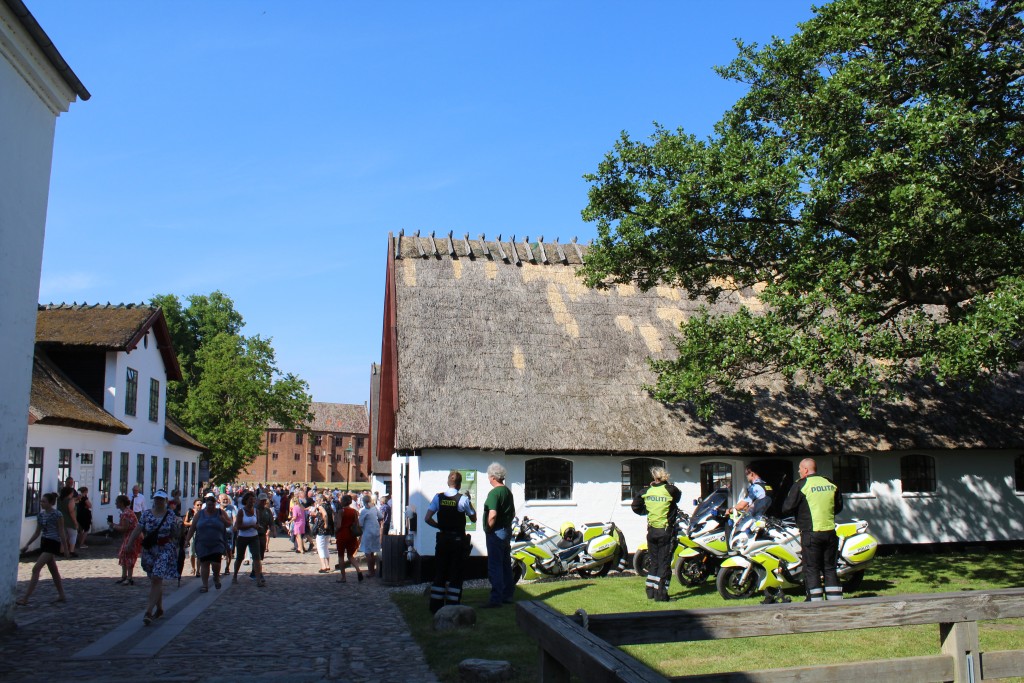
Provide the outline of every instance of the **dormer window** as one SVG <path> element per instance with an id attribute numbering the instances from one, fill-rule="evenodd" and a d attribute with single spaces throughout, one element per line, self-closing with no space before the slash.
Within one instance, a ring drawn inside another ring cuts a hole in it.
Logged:
<path id="1" fill-rule="evenodd" d="M 138 371 L 131 368 L 127 368 L 127 376 L 125 398 L 125 415 L 136 416 L 137 412 L 138 376 Z"/>

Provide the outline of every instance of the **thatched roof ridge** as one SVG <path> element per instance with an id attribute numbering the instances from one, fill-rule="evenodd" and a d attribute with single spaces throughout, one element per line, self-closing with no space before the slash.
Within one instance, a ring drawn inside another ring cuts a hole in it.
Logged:
<path id="1" fill-rule="evenodd" d="M 703 302 L 678 289 L 663 286 L 644 293 L 629 285 L 602 290 L 588 289 L 576 275 L 579 263 L 562 244 L 566 259 L 551 259 L 552 243 L 544 242 L 546 263 L 536 243 L 515 242 L 516 264 L 509 241 L 451 240 L 456 253 L 450 253 L 447 237 L 395 236 L 390 250 L 397 323 L 398 392 L 394 447 L 400 451 L 431 448 L 495 450 L 532 453 L 609 453 L 713 455 L 747 453 L 803 454 L 918 449 L 985 448 L 1024 448 L 1024 433 L 1016 426 L 1024 408 L 1024 385 L 1019 374 L 999 378 L 990 390 L 973 395 L 930 385 L 910 386 L 907 401 L 880 409 L 873 420 L 860 419 L 853 403 L 833 394 L 795 392 L 775 377 L 751 387 L 751 404 L 726 406 L 712 422 L 700 422 L 690 411 L 668 407 L 652 399 L 642 387 L 655 381 L 646 359 L 671 357 L 679 322 L 697 313 Z M 756 309 L 761 306 L 752 290 L 725 293 L 713 308 L 725 312 L 743 305 Z M 509 258 L 500 257 L 498 244 Z"/>
<path id="2" fill-rule="evenodd" d="M 129 352 L 135 349 L 149 330 L 153 330 L 157 345 L 163 359 L 168 379 L 181 381 L 182 377 L 175 351 L 171 342 L 169 330 L 161 308 L 144 304 L 76 304 L 53 304 L 39 305 L 37 314 L 36 343 L 44 347 L 51 346 Z"/>
<path id="3" fill-rule="evenodd" d="M 369 420 L 366 405 L 319 402 L 311 402 L 310 408 L 313 418 L 305 427 L 310 431 L 361 434 L 369 434 Z M 279 424 L 271 420 L 267 429 L 285 429 Z"/>
<path id="4" fill-rule="evenodd" d="M 165 413 L 165 432 L 164 437 L 167 442 L 176 445 L 192 450 L 200 452 L 205 452 L 209 449 L 193 436 L 187 432 L 185 428 L 170 415 Z"/>
<path id="5" fill-rule="evenodd" d="M 477 259 L 516 265 L 524 263 L 575 265 L 581 265 L 585 258 L 586 246 L 579 244 L 575 237 L 569 243 L 561 243 L 556 239 L 546 243 L 542 235 L 531 241 L 528 235 L 522 236 L 511 235 L 504 239 L 499 233 L 492 241 L 481 235 L 476 239 L 470 239 L 468 233 L 459 237 L 450 232 L 446 235 L 420 235 L 418 231 L 412 235 L 400 234 L 394 237 L 393 252 L 396 259 L 422 258 Z"/>
<path id="6" fill-rule="evenodd" d="M 132 429 L 106 411 L 83 392 L 41 352 L 37 351 L 34 358 L 29 410 L 29 424 L 53 425 L 121 434 L 129 434 Z"/>

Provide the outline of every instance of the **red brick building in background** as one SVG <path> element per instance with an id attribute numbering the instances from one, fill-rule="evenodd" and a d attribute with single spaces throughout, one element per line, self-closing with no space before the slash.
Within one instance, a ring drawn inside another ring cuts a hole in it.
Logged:
<path id="1" fill-rule="evenodd" d="M 247 483 L 327 482 L 349 488 L 348 482 L 365 483 L 369 481 L 369 423 L 367 406 L 362 405 L 312 402 L 310 408 L 313 418 L 305 430 L 283 428 L 273 422 L 265 429 L 262 451 L 248 467 L 239 474 L 239 480 Z"/>

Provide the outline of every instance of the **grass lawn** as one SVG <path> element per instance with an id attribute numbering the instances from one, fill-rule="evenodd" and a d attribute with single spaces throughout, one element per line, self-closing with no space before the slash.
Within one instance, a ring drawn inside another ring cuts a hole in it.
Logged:
<path id="1" fill-rule="evenodd" d="M 813 664 L 940 654 L 937 625 L 687 643 L 629 646 L 622 648 L 654 669 L 671 676 Z M 433 633 L 426 597 L 418 593 L 394 593 L 392 597 L 402 610 L 415 638 L 423 648 L 429 664 L 442 681 L 458 681 L 457 662 L 470 657 L 509 660 L 516 667 L 517 681 L 536 681 L 538 656 L 536 643 L 517 630 L 513 606 L 494 610 L 477 610 L 477 628 L 444 634 Z M 1024 587 L 1024 551 L 936 555 L 898 555 L 879 558 L 869 570 L 860 590 L 849 597 Z M 669 604 L 646 601 L 643 578 L 613 575 L 600 579 L 544 580 L 517 586 L 516 600 L 541 600 L 568 615 L 583 607 L 589 614 L 705 608 L 759 603 L 760 597 L 726 603 L 718 594 L 711 579 L 699 588 L 684 589 L 673 579 Z M 980 623 L 981 650 L 1002 650 L 1024 648 L 1024 619 Z M 466 589 L 463 602 L 475 607 L 487 602 L 488 589 Z M 802 594 L 793 593 L 794 600 L 802 599 Z"/>

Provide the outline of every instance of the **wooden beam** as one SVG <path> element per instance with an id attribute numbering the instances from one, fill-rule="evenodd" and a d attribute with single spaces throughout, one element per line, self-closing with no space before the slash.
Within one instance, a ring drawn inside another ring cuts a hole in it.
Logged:
<path id="1" fill-rule="evenodd" d="M 933 594 L 921 594 L 855 599 L 831 602 L 800 603 L 766 606 L 759 605 L 692 610 L 629 613 L 608 615 L 589 615 L 590 631 L 614 645 L 692 641 L 726 638 L 836 631 L 866 628 L 964 622 L 981 620 L 1024 617 L 1024 587 L 999 590 Z"/>
<path id="2" fill-rule="evenodd" d="M 674 677 L 669 680 L 674 682 L 699 683 L 860 683 L 866 681 L 948 681 L 953 679 L 954 673 L 953 658 L 943 655 L 917 657 L 776 669 L 745 672 L 727 672 L 711 674 Z"/>
<path id="3" fill-rule="evenodd" d="M 981 661 L 978 626 L 976 621 L 964 621 L 953 623 L 940 623 L 940 636 L 942 653 L 952 657 L 954 665 L 954 682 L 973 682 L 981 680 Z"/>
<path id="4" fill-rule="evenodd" d="M 556 238 L 554 242 L 554 245 L 556 249 L 559 260 L 564 264 L 568 264 L 568 262 L 562 247 Z"/>
<path id="5" fill-rule="evenodd" d="M 483 254 L 490 259 L 493 258 L 488 248 L 485 237 L 484 233 L 479 234 L 479 240 L 481 244 Z M 500 234 L 499 236 L 499 249 L 500 247 Z"/>
<path id="6" fill-rule="evenodd" d="M 465 233 L 464 237 L 465 257 L 472 257 L 472 250 L 469 238 L 469 233 Z"/>
<path id="7" fill-rule="evenodd" d="M 571 672 L 589 683 L 618 683 L 626 681 L 640 683 L 667 683 L 668 679 L 640 662 L 631 656 L 610 645 L 555 609 L 541 602 L 528 601 L 516 603 L 516 622 L 520 629 L 535 640 L 547 654 Z M 552 675 L 557 677 L 546 680 L 557 680 L 561 669 L 551 666 Z"/>
<path id="8" fill-rule="evenodd" d="M 455 257 L 455 249 L 453 241 L 453 231 L 449 231 L 448 236 L 448 253 L 450 257 Z"/>
<path id="9" fill-rule="evenodd" d="M 1024 650 L 1014 650 L 1010 651 L 991 651 L 981 653 L 981 680 L 987 680 L 1014 677 L 1024 677 Z"/>

